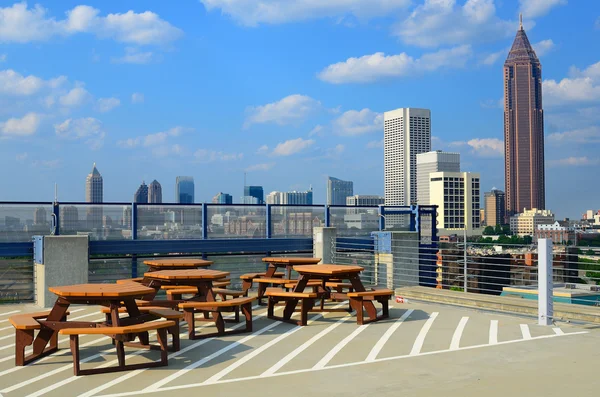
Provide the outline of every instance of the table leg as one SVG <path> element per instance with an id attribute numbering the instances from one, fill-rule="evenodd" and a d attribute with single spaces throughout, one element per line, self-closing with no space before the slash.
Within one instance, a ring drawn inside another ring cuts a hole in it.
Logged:
<path id="1" fill-rule="evenodd" d="M 269 264 L 265 275 L 266 278 L 270 278 L 274 277 L 275 273 L 276 273 L 277 267 L 272 264 Z"/>
<path id="2" fill-rule="evenodd" d="M 290 320 L 293 313 L 298 303 L 298 299 L 289 299 L 286 303 L 283 313 L 283 319 Z M 304 275 L 301 275 L 298 281 L 293 290 L 293 292 L 303 292 L 310 278 Z M 305 312 L 305 307 L 303 304 L 301 312 Z M 305 300 L 302 301 L 305 302 Z"/>
<path id="3" fill-rule="evenodd" d="M 356 292 L 365 292 L 366 290 L 358 274 L 351 274 L 348 278 Z M 370 319 L 375 319 L 377 316 L 377 311 L 372 301 L 363 301 L 361 305 L 361 312 L 363 307 L 366 311 Z M 357 308 L 354 309 L 358 312 Z"/>
<path id="4" fill-rule="evenodd" d="M 39 332 L 33 343 L 33 354 L 25 360 L 29 361 L 51 353 L 57 350 L 57 347 L 46 349 L 46 347 L 53 337 L 56 337 L 57 331 L 46 328 L 42 328 Z M 50 313 L 46 319 L 46 321 L 61 321 L 66 315 L 70 303 L 62 298 L 58 298 Z"/>

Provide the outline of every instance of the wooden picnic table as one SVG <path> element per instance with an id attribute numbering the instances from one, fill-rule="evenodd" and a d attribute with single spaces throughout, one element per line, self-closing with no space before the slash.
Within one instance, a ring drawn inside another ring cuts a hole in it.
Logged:
<path id="1" fill-rule="evenodd" d="M 215 301 L 215 297 L 212 286 L 213 282 L 227 277 L 231 273 L 227 272 L 207 269 L 181 269 L 177 270 L 163 270 L 144 273 L 144 284 L 149 286 L 152 290 L 154 294 L 152 297 L 146 296 L 145 300 L 152 300 L 163 285 L 182 285 L 196 287 L 198 291 L 196 296 L 191 300 L 211 301 Z"/>
<path id="2" fill-rule="evenodd" d="M 130 283 L 126 284 L 86 284 L 52 287 L 48 289 L 59 297 L 46 318 L 37 320 L 41 326 L 40 330 L 33 342 L 33 353 L 23 359 L 21 366 L 48 355 L 58 350 L 57 341 L 59 330 L 69 328 L 87 328 L 134 325 L 155 319 L 151 314 L 141 314 L 135 300 L 153 292 L 152 289 L 137 283 Z M 100 323 L 81 321 L 65 321 L 68 309 L 71 304 L 100 305 L 110 308 L 110 321 Z M 124 306 L 127 310 L 128 316 L 123 318 L 119 318 L 119 308 Z M 20 350 L 20 341 L 16 340 L 17 350 Z M 50 348 L 46 347 L 50 342 Z"/>
<path id="3" fill-rule="evenodd" d="M 261 260 L 269 265 L 266 273 L 264 278 L 269 278 L 273 277 L 277 270 L 277 268 L 285 268 L 287 273 L 287 278 L 290 279 L 292 270 L 294 266 L 301 265 L 311 265 L 318 264 L 321 260 L 321 258 L 313 258 L 291 257 L 266 257 Z"/>
<path id="4" fill-rule="evenodd" d="M 322 280 L 322 286 L 320 287 L 319 298 L 322 299 L 344 300 L 348 298 L 346 294 L 332 291 L 326 287 L 326 283 L 332 279 L 339 280 L 348 280 L 351 284 L 355 292 L 362 292 L 366 291 L 359 275 L 365 269 L 361 266 L 329 264 L 319 264 L 315 265 L 297 265 L 292 268 L 299 274 L 299 278 L 292 292 L 297 293 L 303 293 L 309 281 L 317 279 Z M 283 318 L 289 321 L 298 303 L 299 299 L 289 299 L 284 309 Z M 377 318 L 377 311 L 372 301 L 363 301 L 363 306 L 370 318 Z M 311 307 L 308 311 L 313 311 Z"/>
<path id="5" fill-rule="evenodd" d="M 165 259 L 147 260 L 142 262 L 149 267 L 148 272 L 152 272 L 162 270 L 173 270 L 190 269 L 194 269 L 202 267 L 207 267 L 211 266 L 215 262 L 206 260 L 193 258 L 174 258 L 170 259 Z"/>

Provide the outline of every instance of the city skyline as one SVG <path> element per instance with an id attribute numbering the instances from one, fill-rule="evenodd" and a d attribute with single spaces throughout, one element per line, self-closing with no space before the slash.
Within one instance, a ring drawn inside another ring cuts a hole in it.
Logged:
<path id="1" fill-rule="evenodd" d="M 262 185 L 266 191 L 294 191 L 316 186 L 314 202 L 324 203 L 327 174 L 354 181 L 356 193 L 383 195 L 383 112 L 402 107 L 428 108 L 432 111 L 432 149 L 460 152 L 464 170 L 480 172 L 483 192 L 504 184 L 501 65 L 515 37 L 520 11 L 531 44 L 543 64 L 544 115 L 546 154 L 546 206 L 560 217 L 576 217 L 587 208 L 595 208 L 600 187 L 579 182 L 593 179 L 597 160 L 600 105 L 598 65 L 600 3 L 517 0 L 396 1 L 364 0 L 342 1 L 324 9 L 303 0 L 300 13 L 284 6 L 274 13 L 277 2 L 268 2 L 260 13 L 255 0 L 247 0 L 244 14 L 220 0 L 183 3 L 176 10 L 159 0 L 140 3 L 105 1 L 87 9 L 94 18 L 78 20 L 77 3 L 41 0 L 38 8 L 32 3 L 9 2 L 0 7 L 0 12 L 16 16 L 14 26 L 0 21 L 0 104 L 0 167 L 11 170 L 2 180 L 13 188 L 5 190 L 0 200 L 53 200 L 54 182 L 59 186 L 59 201 L 85 201 L 81 180 L 88 174 L 90 163 L 96 160 L 105 179 L 104 202 L 129 200 L 141 180 L 161 181 L 165 201 L 174 201 L 175 175 L 188 175 L 196 178 L 196 202 L 208 202 L 218 190 L 231 193 L 237 200 L 242 194 L 241 179 L 247 171 L 249 184 Z M 109 14 L 119 22 L 107 25 Z"/>

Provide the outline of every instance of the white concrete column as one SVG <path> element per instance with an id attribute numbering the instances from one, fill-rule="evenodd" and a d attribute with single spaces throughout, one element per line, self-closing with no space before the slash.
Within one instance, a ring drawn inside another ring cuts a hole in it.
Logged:
<path id="1" fill-rule="evenodd" d="M 36 297 L 36 305 L 45 308 L 52 307 L 56 300 L 56 295 L 50 292 L 48 288 L 57 286 L 88 283 L 89 239 L 87 235 L 85 236 L 45 236 L 41 239 L 34 239 L 35 265 Z M 38 246 L 40 243 L 42 247 Z"/>
<path id="2" fill-rule="evenodd" d="M 553 271 L 552 267 L 553 261 L 553 247 L 551 239 L 538 239 L 538 315 L 539 325 L 551 325 L 553 316 Z"/>
<path id="3" fill-rule="evenodd" d="M 330 264 L 335 263 L 336 237 L 336 227 L 315 227 L 313 230 L 313 257 L 322 259 L 321 264 Z"/>

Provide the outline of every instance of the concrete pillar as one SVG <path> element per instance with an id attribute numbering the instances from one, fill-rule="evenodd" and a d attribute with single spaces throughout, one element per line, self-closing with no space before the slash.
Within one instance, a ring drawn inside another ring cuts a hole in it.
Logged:
<path id="1" fill-rule="evenodd" d="M 336 239 L 336 227 L 315 227 L 313 230 L 313 257 L 322 259 L 320 263 L 323 264 L 330 264 L 335 263 Z"/>
<path id="2" fill-rule="evenodd" d="M 89 236 L 44 236 L 34 238 L 34 257 L 36 288 L 36 305 L 45 308 L 52 307 L 56 300 L 56 295 L 50 292 L 47 288 L 57 286 L 88 283 Z"/>
<path id="3" fill-rule="evenodd" d="M 418 286 L 420 273 L 419 250 L 418 232 L 413 232 L 395 231 L 393 232 L 372 232 L 375 244 L 375 271 L 373 277 L 372 283 L 380 286 L 384 286 L 391 289 L 406 286 Z"/>

